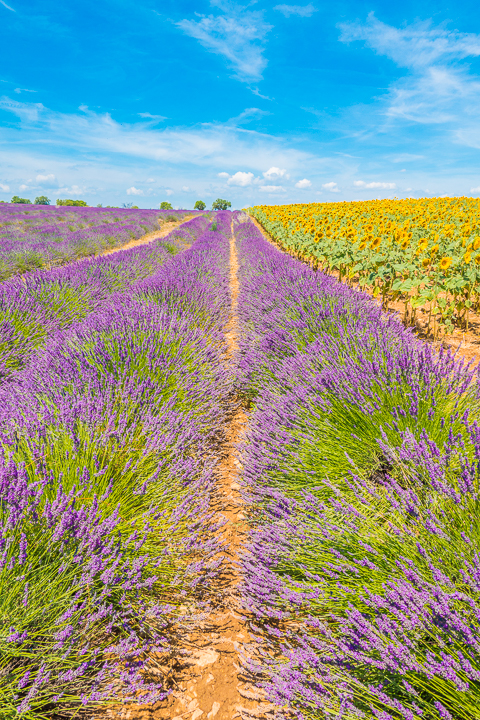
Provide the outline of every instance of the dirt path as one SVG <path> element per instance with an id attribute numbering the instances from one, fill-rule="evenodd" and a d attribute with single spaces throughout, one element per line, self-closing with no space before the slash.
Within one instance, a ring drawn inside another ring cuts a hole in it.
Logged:
<path id="1" fill-rule="evenodd" d="M 190 216 L 186 216 L 178 222 L 164 223 L 160 229 L 146 234 L 121 246 L 109 249 L 94 256 L 96 257 L 100 257 L 116 253 L 120 251 L 129 249 L 140 245 L 147 244 L 153 241 L 164 237 L 177 228 L 197 215 L 192 215 Z"/>
<path id="2" fill-rule="evenodd" d="M 226 429 L 226 435 L 218 475 L 218 485 L 214 508 L 217 520 L 226 520 L 220 532 L 226 558 L 222 575 L 219 582 L 223 589 L 222 600 L 203 625 L 185 637 L 185 647 L 189 652 L 177 678 L 177 685 L 165 707 L 153 712 L 150 717 L 154 720 L 212 720 L 233 720 L 237 718 L 265 718 L 270 706 L 263 704 L 257 692 L 242 675 L 239 650 L 249 641 L 248 633 L 240 611 L 238 588 L 241 577 L 239 567 L 239 553 L 246 540 L 246 529 L 238 479 L 241 463 L 236 446 L 247 423 L 246 413 L 236 400 L 232 398 L 232 413 Z M 228 361 L 234 374 L 238 342 L 237 304 L 239 288 L 237 274 L 238 264 L 233 229 L 230 244 L 230 284 L 232 300 L 230 316 L 226 331 Z"/>

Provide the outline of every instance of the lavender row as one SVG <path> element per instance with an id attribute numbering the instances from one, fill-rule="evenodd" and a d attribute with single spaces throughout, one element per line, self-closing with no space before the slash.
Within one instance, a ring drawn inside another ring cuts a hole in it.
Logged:
<path id="1" fill-rule="evenodd" d="M 0 390 L 0 600 L 2 676 L 0 683 L 0 707 L 7 713 L 33 719 L 58 710 L 66 712 L 114 701 L 154 702 L 166 695 L 163 686 L 149 677 L 149 659 L 169 652 L 167 627 L 180 615 L 180 605 L 201 596 L 202 583 L 217 571 L 218 544 L 211 532 L 209 494 L 231 381 L 224 369 L 225 344 L 223 330 L 230 302 L 228 276 L 230 219 L 219 217 L 216 233 L 206 229 L 191 247 L 146 278 L 111 296 L 98 310 L 68 327 L 61 324 Z"/>
<path id="2" fill-rule="evenodd" d="M 207 228 L 208 220 L 204 217 L 197 217 L 177 228 L 164 238 L 139 247 L 121 251 L 101 258 L 83 260 L 65 267 L 31 273 L 21 278 L 17 277 L 0 284 L 0 381 L 18 370 L 35 349 L 60 329 L 68 327 L 86 318 L 93 312 L 98 313 L 115 292 L 125 292 L 143 279 L 158 271 L 159 267 L 192 243 Z"/>
<path id="3" fill-rule="evenodd" d="M 252 402 L 248 436 L 242 448 L 246 491 L 253 524 L 250 549 L 244 560 L 244 603 L 252 617 L 263 663 L 252 666 L 278 709 L 278 717 L 321 718 L 441 719 L 477 717 L 480 713 L 480 538 L 479 507 L 480 436 L 478 388 L 475 373 L 447 353 L 438 354 L 365 296 L 311 269 L 268 244 L 249 221 L 237 225 L 236 236 L 241 267 L 239 305 L 242 333 L 239 359 L 241 388 Z"/>
<path id="4" fill-rule="evenodd" d="M 1 204 L 0 209 L 0 280 L 40 268 L 62 265 L 83 257 L 88 257 L 138 238 L 148 232 L 159 229 L 166 220 L 180 220 L 192 212 L 186 211 L 167 211 L 108 208 L 37 206 L 29 209 L 25 206 L 19 205 Z"/>

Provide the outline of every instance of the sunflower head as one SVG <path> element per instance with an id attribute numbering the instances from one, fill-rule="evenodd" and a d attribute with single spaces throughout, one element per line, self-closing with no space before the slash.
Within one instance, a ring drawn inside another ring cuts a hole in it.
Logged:
<path id="1" fill-rule="evenodd" d="M 363 241 L 360 243 L 359 250 L 364 250 L 366 246 L 366 242 L 364 241 Z"/>
<path id="2" fill-rule="evenodd" d="M 452 263 L 452 259 L 449 257 L 443 257 L 440 262 L 439 266 L 441 270 L 445 271 L 448 270 Z"/>
<path id="3" fill-rule="evenodd" d="M 476 250 L 480 247 L 480 237 L 478 236 L 477 236 L 473 244 L 473 249 Z"/>
<path id="4" fill-rule="evenodd" d="M 405 238 L 401 243 L 400 247 L 401 247 L 402 250 L 406 250 L 407 249 L 409 245 L 409 241 L 408 238 Z"/>
<path id="5" fill-rule="evenodd" d="M 429 258 L 424 258 L 422 261 L 422 266 L 425 268 L 429 266 L 431 261 L 430 260 Z"/>
<path id="6" fill-rule="evenodd" d="M 379 247 L 381 243 L 381 239 L 380 237 L 376 237 L 371 244 L 371 248 L 374 249 L 378 248 Z"/>

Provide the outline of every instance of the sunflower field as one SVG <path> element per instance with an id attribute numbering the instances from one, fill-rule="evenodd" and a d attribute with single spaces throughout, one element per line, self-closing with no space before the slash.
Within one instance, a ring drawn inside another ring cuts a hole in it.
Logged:
<path id="1" fill-rule="evenodd" d="M 414 324 L 419 309 L 423 310 L 428 332 L 437 333 L 441 326 L 449 333 L 456 327 L 468 331 L 470 313 L 480 310 L 480 199 L 461 197 L 456 198 L 394 199 L 350 202 L 299 204 L 280 206 L 256 206 L 248 210 L 283 250 L 325 272 L 336 275 L 350 285 L 355 284 L 381 298 L 385 310 L 391 302 L 403 301 L 405 305 L 405 319 Z"/>

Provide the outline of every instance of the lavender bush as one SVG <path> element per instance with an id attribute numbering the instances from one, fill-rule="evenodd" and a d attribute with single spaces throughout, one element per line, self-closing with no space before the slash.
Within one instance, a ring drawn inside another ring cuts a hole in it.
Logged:
<path id="1" fill-rule="evenodd" d="M 0 281 L 12 276 L 44 267 L 49 268 L 71 262 L 76 259 L 94 255 L 106 250 L 126 243 L 162 226 L 166 220 L 179 220 L 193 212 L 182 210 L 168 213 L 164 211 L 109 208 L 38 206 L 29 206 L 13 204 L 1 204 L 0 209 Z"/>
<path id="2" fill-rule="evenodd" d="M 106 702 L 135 701 L 152 702 L 164 696 L 163 686 L 148 681 L 148 656 L 168 650 L 164 631 L 197 584 L 216 571 L 218 542 L 209 535 L 209 498 L 217 437 L 221 436 L 231 380 L 224 372 L 224 326 L 229 306 L 228 251 L 229 218 L 219 218 L 217 232 L 209 232 L 197 222 L 189 232 L 200 234 L 190 249 L 166 261 L 159 248 L 127 250 L 131 274 L 116 260 L 86 261 L 71 269 L 40 274 L 27 285 L 30 300 L 55 295 L 59 288 L 87 292 L 87 311 L 74 314 L 85 302 L 76 295 L 69 315 L 48 314 L 47 304 L 36 314 L 51 321 L 42 341 L 17 347 L 21 361 L 0 388 L 0 717 L 40 718 L 53 713 L 71 713 Z M 106 279 L 119 275 L 114 292 L 106 293 Z"/>
<path id="3" fill-rule="evenodd" d="M 72 265 L 49 271 L 38 271 L 21 278 L 15 278 L 0 284 L 0 381 L 22 366 L 26 359 L 36 348 L 61 328 L 65 328 L 84 319 L 94 312 L 98 313 L 114 292 L 125 291 L 140 280 L 158 272 L 159 267 L 186 246 L 191 245 L 207 227 L 209 221 L 203 217 L 197 217 L 177 228 L 164 238 L 142 246 L 97 259 L 86 259 Z"/>
<path id="4" fill-rule="evenodd" d="M 317 273 L 269 245 L 250 222 L 238 224 L 236 233 L 241 264 L 241 293 L 239 299 L 242 329 L 240 386 L 253 403 L 248 438 L 242 449 L 253 526 L 250 552 L 245 558 L 245 605 L 255 618 L 263 665 L 253 668 L 278 708 L 277 717 L 322 718 L 470 718 L 480 716 L 479 482 L 480 436 L 478 393 L 475 373 L 447 353 L 436 354 L 367 297 Z"/>

